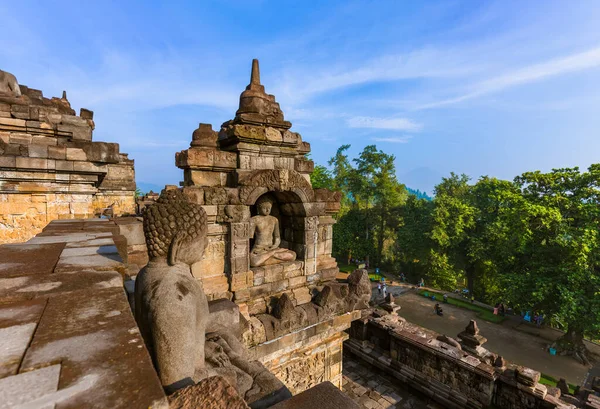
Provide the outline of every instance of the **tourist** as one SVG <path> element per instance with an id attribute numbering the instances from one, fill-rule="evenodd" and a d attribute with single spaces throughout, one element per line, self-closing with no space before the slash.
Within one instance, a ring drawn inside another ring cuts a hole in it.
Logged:
<path id="1" fill-rule="evenodd" d="M 385 299 L 387 290 L 387 286 L 384 282 L 383 286 L 382 291 L 383 289 L 383 296 Z"/>
<path id="2" fill-rule="evenodd" d="M 443 311 L 439 304 L 440 303 L 436 303 L 434 307 L 434 311 L 436 315 L 441 316 L 443 315 Z"/>
<path id="3" fill-rule="evenodd" d="M 378 289 L 379 294 L 383 293 L 382 292 L 382 288 L 381 283 L 378 283 L 377 287 Z"/>
<path id="4" fill-rule="evenodd" d="M 537 319 L 536 323 L 539 328 L 542 324 L 543 320 L 544 319 L 543 314 L 539 314 L 537 318 Z"/>
<path id="5" fill-rule="evenodd" d="M 425 285 L 424 280 L 425 279 L 421 278 L 419 283 L 419 287 L 424 287 Z"/>
<path id="6" fill-rule="evenodd" d="M 499 308 L 498 306 L 498 311 L 500 315 L 500 316 L 504 316 L 505 314 L 505 308 L 503 303 L 500 303 Z"/>
<path id="7" fill-rule="evenodd" d="M 447 294 L 443 294 L 443 302 L 446 303 L 448 302 L 448 298 Z"/>

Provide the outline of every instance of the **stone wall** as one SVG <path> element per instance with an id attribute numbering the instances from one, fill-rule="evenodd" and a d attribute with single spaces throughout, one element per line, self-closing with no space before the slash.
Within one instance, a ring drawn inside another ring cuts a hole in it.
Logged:
<path id="1" fill-rule="evenodd" d="M 504 363 L 502 367 L 493 366 L 481 359 L 463 351 L 460 345 L 452 340 L 444 342 L 438 334 L 409 323 L 395 314 L 384 314 L 379 311 L 372 315 L 365 311 L 362 318 L 353 322 L 349 331 L 350 339 L 345 344 L 346 350 L 363 360 L 392 375 L 401 382 L 414 388 L 448 408 L 485 408 L 492 407 L 500 409 L 553 408 L 573 408 L 573 406 L 560 401 L 556 395 L 548 393 L 548 388 L 538 382 L 540 374 L 530 369 Z"/>
<path id="2" fill-rule="evenodd" d="M 93 112 L 82 108 L 78 117 L 66 98 L 44 98 L 41 91 L 21 85 L 21 96 L 0 93 L 0 243 L 24 241 L 39 233 L 50 220 L 95 217 L 110 206 L 115 215 L 135 212 L 134 192 L 135 188 L 134 162 L 119 150 L 119 145 L 115 143 L 92 142 L 92 134 L 94 127 Z"/>

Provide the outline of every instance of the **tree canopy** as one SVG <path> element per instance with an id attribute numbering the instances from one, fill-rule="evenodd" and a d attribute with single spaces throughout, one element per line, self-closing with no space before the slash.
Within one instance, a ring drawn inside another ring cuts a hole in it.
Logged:
<path id="1" fill-rule="evenodd" d="M 598 338 L 600 331 L 600 164 L 593 165 L 583 172 L 578 168 L 555 169 L 546 173 L 538 171 L 526 172 L 510 181 L 484 176 L 474 182 L 466 175 L 451 174 L 436 185 L 433 199 L 412 194 L 396 179 L 394 157 L 369 144 L 354 160 L 348 157 L 349 145 L 342 145 L 328 163 L 329 169 L 318 165 L 312 178 L 314 187 L 325 187 L 342 192 L 342 209 L 334 226 L 334 255 L 343 260 L 354 258 L 371 261 L 370 265 L 383 267 L 408 274 L 415 281 L 423 277 L 433 286 L 450 291 L 465 284 L 476 299 L 491 304 L 502 302 L 521 312 L 529 311 L 543 314 L 547 321 L 568 332 L 556 346 L 574 352 L 581 361 L 586 360 L 582 339 L 584 335 Z"/>

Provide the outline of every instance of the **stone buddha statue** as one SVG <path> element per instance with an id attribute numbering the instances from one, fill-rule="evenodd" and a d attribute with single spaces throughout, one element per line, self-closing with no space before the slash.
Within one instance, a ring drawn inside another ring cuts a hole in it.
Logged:
<path id="1" fill-rule="evenodd" d="M 21 93 L 16 77 L 12 74 L 8 72 L 0 70 L 0 93 L 8 94 L 14 96 L 21 96 Z"/>
<path id="2" fill-rule="evenodd" d="M 135 285 L 135 315 L 142 335 L 151 355 L 163 387 L 169 393 L 180 388 L 194 384 L 206 376 L 205 363 L 205 331 L 209 314 L 208 304 L 201 283 L 193 277 L 190 266 L 202 259 L 207 242 L 207 215 L 200 205 L 188 202 L 180 190 L 164 190 L 155 204 L 148 207 L 144 214 L 144 230 L 149 256 L 149 264 L 138 274 Z"/>
<path id="3" fill-rule="evenodd" d="M 211 317 L 207 300 L 200 281 L 194 278 L 191 272 L 191 265 L 202 259 L 207 243 L 207 216 L 201 205 L 189 202 L 180 190 L 163 190 L 157 201 L 144 211 L 144 230 L 150 263 L 137 275 L 135 286 L 135 317 L 164 389 L 168 393 L 193 385 L 204 378 L 217 375 L 224 377 L 253 408 L 259 409 L 266 408 L 291 396 L 289 390 L 259 362 L 248 360 L 247 351 L 239 339 L 234 324 L 226 322 L 217 322 L 219 315 Z"/>
<path id="4" fill-rule="evenodd" d="M 279 223 L 278 219 L 270 214 L 272 209 L 272 200 L 267 196 L 261 196 L 258 200 L 256 204 L 258 215 L 251 218 L 250 229 L 250 237 L 254 237 L 255 241 L 250 253 L 250 266 L 252 267 L 275 264 L 288 261 L 292 261 L 296 259 L 296 253 L 291 250 L 279 247 L 281 242 L 279 228 Z"/>

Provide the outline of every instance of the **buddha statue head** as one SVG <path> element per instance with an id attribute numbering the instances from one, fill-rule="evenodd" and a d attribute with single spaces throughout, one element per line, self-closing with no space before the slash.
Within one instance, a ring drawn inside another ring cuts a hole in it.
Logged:
<path id="1" fill-rule="evenodd" d="M 257 200 L 256 205 L 257 213 L 261 216 L 269 216 L 271 212 L 273 204 L 273 200 L 268 196 L 267 195 L 263 195 Z"/>
<path id="2" fill-rule="evenodd" d="M 203 208 L 199 205 L 188 201 L 181 191 L 177 189 L 163 190 L 157 201 L 144 212 L 144 232 L 150 261 L 156 262 L 165 261 L 172 266 L 178 263 L 191 265 L 201 260 L 207 244 L 207 217 Z"/>

